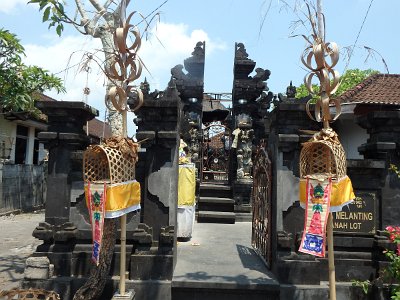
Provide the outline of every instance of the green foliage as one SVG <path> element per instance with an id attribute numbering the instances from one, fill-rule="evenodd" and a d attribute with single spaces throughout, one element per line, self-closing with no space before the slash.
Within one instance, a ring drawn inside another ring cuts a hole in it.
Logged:
<path id="1" fill-rule="evenodd" d="M 39 10 L 43 12 L 42 22 L 49 22 L 49 28 L 56 27 L 56 32 L 60 37 L 64 29 L 63 23 L 71 23 L 72 21 L 66 16 L 64 8 L 64 1 L 56 0 L 31 0 L 27 3 L 39 4 Z"/>
<path id="2" fill-rule="evenodd" d="M 388 264 L 386 268 L 382 270 L 381 276 L 383 280 L 390 283 L 391 287 L 391 300 L 400 300 L 400 285 L 399 287 L 400 279 L 400 226 L 386 226 L 386 233 L 389 237 L 390 241 L 397 247 L 395 251 L 390 250 L 386 250 L 383 252 L 388 260 Z M 353 280 L 353 286 L 357 286 L 361 287 L 364 293 L 368 294 L 373 283 L 368 280 L 362 281 Z M 379 278 L 374 280 L 378 281 Z"/>
<path id="3" fill-rule="evenodd" d="M 369 280 L 361 281 L 356 280 L 352 280 L 352 285 L 355 286 L 361 287 L 364 293 L 364 294 L 368 294 L 369 291 L 371 286 L 371 282 Z"/>
<path id="4" fill-rule="evenodd" d="M 341 79 L 341 83 L 338 89 L 334 95 L 334 97 L 340 96 L 341 94 L 354 87 L 360 83 L 368 77 L 379 72 L 371 69 L 364 70 L 356 69 L 349 69 L 342 75 Z M 297 88 L 296 97 L 298 99 L 309 96 L 310 94 L 304 83 Z M 311 95 L 314 102 L 318 99 L 318 95 Z M 312 86 L 315 91 L 318 91 L 319 87 L 316 84 Z"/>
<path id="5" fill-rule="evenodd" d="M 4 29 L 0 29 L 0 107 L 5 111 L 26 111 L 35 114 L 39 113 L 34 106 L 35 97 L 37 97 L 37 94 L 53 88 L 60 92 L 65 92 L 61 79 L 49 73 L 45 70 L 36 66 L 28 66 L 22 63 L 22 58 L 25 54 L 24 49 L 20 43 L 19 39 L 15 35 Z"/>
<path id="6" fill-rule="evenodd" d="M 389 169 L 391 171 L 395 173 L 398 178 L 400 178 L 400 171 L 399 171 L 397 166 L 393 164 L 390 164 Z"/>

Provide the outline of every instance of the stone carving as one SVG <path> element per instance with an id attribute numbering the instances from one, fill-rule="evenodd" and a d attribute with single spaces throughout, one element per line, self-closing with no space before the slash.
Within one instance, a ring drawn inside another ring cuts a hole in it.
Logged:
<path id="1" fill-rule="evenodd" d="M 290 85 L 287 87 L 286 94 L 287 98 L 295 98 L 296 92 L 297 91 L 295 86 L 292 85 L 292 81 L 290 81 Z"/>
<path id="2" fill-rule="evenodd" d="M 254 131 L 252 128 L 252 120 L 250 116 L 246 114 L 241 114 L 237 116 L 237 128 L 233 132 L 234 140 L 231 147 L 237 149 L 237 179 L 251 178 L 253 162 L 252 164 L 252 148 L 254 135 Z"/>
<path id="3" fill-rule="evenodd" d="M 194 162 L 198 161 L 199 157 L 200 146 L 199 141 L 199 131 L 197 127 L 192 127 L 189 131 L 190 138 L 189 145 L 188 144 L 189 151 L 192 161 L 193 162 Z"/>
<path id="4" fill-rule="evenodd" d="M 252 77 L 253 81 L 260 82 L 262 82 L 268 80 L 271 73 L 270 70 L 266 69 L 265 71 L 263 68 L 256 68 L 255 71 L 256 73 L 257 74 Z"/>
<path id="5" fill-rule="evenodd" d="M 246 51 L 245 47 L 243 43 L 237 43 L 236 47 L 235 58 L 238 59 L 247 59 L 248 57 L 248 55 Z"/>
<path id="6" fill-rule="evenodd" d="M 181 64 L 179 64 L 177 65 L 171 69 L 171 74 L 174 79 L 179 80 L 186 80 L 188 79 L 188 75 L 183 72 L 183 65 Z"/>
<path id="7" fill-rule="evenodd" d="M 254 133 L 254 129 L 243 129 L 239 134 L 239 140 L 237 152 L 237 161 L 238 165 L 237 172 L 237 179 L 251 178 L 253 162 L 252 164 L 252 142 Z"/>

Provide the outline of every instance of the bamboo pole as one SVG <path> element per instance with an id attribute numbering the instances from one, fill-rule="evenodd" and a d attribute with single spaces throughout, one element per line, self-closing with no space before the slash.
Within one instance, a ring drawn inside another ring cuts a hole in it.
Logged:
<path id="1" fill-rule="evenodd" d="M 328 218 L 327 238 L 328 244 L 328 254 L 329 276 L 329 282 L 330 300 L 336 300 L 336 289 L 335 270 L 334 257 L 333 236 L 333 217 L 332 213 L 329 213 Z"/>
<path id="2" fill-rule="evenodd" d="M 120 295 L 125 295 L 125 291 L 126 271 L 126 267 L 125 269 L 126 263 L 126 227 L 127 217 L 125 213 L 124 215 L 122 215 L 120 219 L 121 225 L 121 233 L 120 244 L 121 248 L 120 253 L 120 281 L 119 283 Z"/>
<path id="3" fill-rule="evenodd" d="M 335 270 L 334 257 L 333 234 L 333 217 L 331 212 L 329 212 L 328 219 L 327 230 L 328 252 L 329 279 L 330 300 L 336 300 L 336 287 Z M 322 0 L 317 0 L 317 12 L 318 28 L 318 32 L 322 41 L 324 41 L 325 37 L 325 31 L 323 18 L 322 5 Z M 328 121 L 329 116 L 323 116 L 323 125 L 325 129 L 329 128 L 329 119 Z M 331 165 L 329 162 L 329 167 Z"/>
<path id="4" fill-rule="evenodd" d="M 123 214 L 120 219 L 121 226 L 120 249 L 120 279 L 119 286 L 120 294 L 121 296 L 125 295 L 126 270 L 126 228 L 127 218 L 126 214 Z M 122 134 L 124 138 L 127 137 L 127 111 L 123 110 L 121 114 L 122 114 Z"/>

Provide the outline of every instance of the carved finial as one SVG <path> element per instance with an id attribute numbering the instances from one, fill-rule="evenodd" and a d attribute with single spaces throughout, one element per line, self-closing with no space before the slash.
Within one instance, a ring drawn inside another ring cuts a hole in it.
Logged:
<path id="1" fill-rule="evenodd" d="M 150 86 L 148 82 L 146 77 L 145 76 L 144 82 L 140 83 L 140 88 L 142 91 L 143 95 L 148 95 L 150 91 Z"/>
<path id="2" fill-rule="evenodd" d="M 204 56 L 205 51 L 204 48 L 204 42 L 200 42 L 199 40 L 196 45 L 193 52 L 191 54 L 194 56 Z"/>
<path id="3" fill-rule="evenodd" d="M 290 85 L 287 88 L 286 92 L 287 98 L 295 98 L 296 92 L 296 88 L 297 87 L 293 86 L 292 81 L 290 81 Z"/>
<path id="4" fill-rule="evenodd" d="M 246 51 L 245 47 L 243 43 L 238 43 L 237 46 L 237 48 L 235 52 L 235 57 L 239 59 L 243 59 L 248 58 L 248 55 Z"/>

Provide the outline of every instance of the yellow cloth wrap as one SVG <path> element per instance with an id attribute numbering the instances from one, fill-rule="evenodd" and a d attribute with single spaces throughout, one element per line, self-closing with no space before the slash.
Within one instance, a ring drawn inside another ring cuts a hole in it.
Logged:
<path id="1" fill-rule="evenodd" d="M 195 173 L 195 167 L 189 166 L 191 167 L 185 166 L 179 166 L 178 192 L 178 206 L 195 206 L 195 190 L 196 186 Z"/>
<path id="2" fill-rule="evenodd" d="M 105 211 L 110 212 L 122 210 L 128 208 L 132 206 L 136 206 L 140 204 L 141 193 L 140 188 L 140 182 L 127 182 L 125 183 L 120 183 L 111 185 L 109 184 L 106 185 L 106 196 Z M 87 196 L 87 190 L 89 186 L 85 185 L 85 193 Z M 86 202 L 88 198 L 86 195 Z"/>
<path id="3" fill-rule="evenodd" d="M 348 176 L 344 176 L 339 182 L 332 180 L 332 187 L 331 200 L 330 205 L 331 211 L 336 211 L 340 210 L 346 204 L 352 201 L 355 197 L 355 196 L 350 178 Z M 306 179 L 300 179 L 299 193 L 299 197 L 301 205 L 305 208 L 307 196 L 306 191 Z"/>

